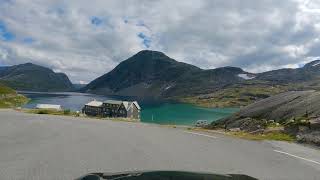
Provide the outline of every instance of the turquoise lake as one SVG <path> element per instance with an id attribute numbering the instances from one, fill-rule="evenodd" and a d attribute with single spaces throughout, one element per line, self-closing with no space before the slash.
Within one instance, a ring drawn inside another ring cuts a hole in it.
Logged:
<path id="1" fill-rule="evenodd" d="M 198 120 L 207 120 L 209 123 L 216 120 L 230 115 L 239 110 L 236 108 L 204 108 L 195 106 L 190 104 L 176 103 L 170 102 L 148 101 L 138 101 L 142 109 L 141 114 L 141 122 L 164 124 L 188 125 L 192 125 Z M 109 99 L 126 100 L 133 100 L 129 97 L 110 96 L 92 95 L 94 94 L 75 93 L 45 93 L 23 92 L 19 92 L 32 99 L 30 102 L 23 107 L 28 108 L 34 108 L 38 104 L 58 104 L 63 106 L 63 108 L 72 110 L 73 111 L 81 110 L 82 107 L 88 102 L 94 99 L 101 101 Z"/>

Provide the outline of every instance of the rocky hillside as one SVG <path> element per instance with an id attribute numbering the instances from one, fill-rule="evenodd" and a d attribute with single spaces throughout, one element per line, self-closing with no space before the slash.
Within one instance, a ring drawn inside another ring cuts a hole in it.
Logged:
<path id="1" fill-rule="evenodd" d="M 258 120 L 273 120 L 280 123 L 290 119 L 295 118 L 301 117 L 307 114 L 310 116 L 320 116 L 320 92 L 316 91 L 293 91 L 291 92 L 287 92 L 276 95 L 259 101 L 249 105 L 243 108 L 237 113 L 230 117 L 214 122 L 213 125 L 226 124 L 228 128 L 232 128 L 241 127 L 242 123 L 246 123 L 246 118 L 252 118 Z"/>
<path id="2" fill-rule="evenodd" d="M 239 68 L 231 67 L 226 67 L 208 70 L 204 70 L 192 65 L 180 62 L 173 59 L 160 52 L 144 50 L 122 62 L 110 72 L 96 79 L 82 89 L 85 92 L 110 95 L 110 94 L 146 97 L 164 97 L 189 96 L 200 94 L 205 94 L 217 90 L 234 83 L 245 81 L 251 74 L 246 72 Z"/>
<path id="3" fill-rule="evenodd" d="M 25 63 L 27 64 L 22 64 L 13 66 L 3 67 L 0 70 L 0 82 L 5 85 L 17 90 L 38 91 L 69 91 L 73 89 L 73 86 L 69 79 L 65 74 L 61 73 L 54 73 L 51 69 L 30 63 Z"/>
<path id="4" fill-rule="evenodd" d="M 320 91 L 295 91 L 282 93 L 256 102 L 243 108 L 237 113 L 227 118 L 222 119 L 212 123 L 208 128 L 221 128 L 233 131 L 245 131 L 251 133 L 267 133 L 274 130 L 280 131 L 297 137 L 298 141 L 311 143 L 320 145 Z"/>

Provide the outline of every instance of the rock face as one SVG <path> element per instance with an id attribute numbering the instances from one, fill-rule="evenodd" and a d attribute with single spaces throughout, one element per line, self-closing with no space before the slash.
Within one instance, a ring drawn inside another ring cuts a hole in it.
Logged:
<path id="1" fill-rule="evenodd" d="M 320 91 L 295 91 L 282 93 L 259 101 L 247 106 L 239 111 L 239 112 L 227 118 L 221 119 L 210 124 L 207 128 L 224 128 L 230 130 L 237 129 L 251 133 L 260 132 L 267 133 L 276 130 L 273 128 L 278 128 L 280 132 L 283 132 L 292 136 L 296 136 L 297 141 L 316 145 L 320 146 Z M 277 127 L 269 128 L 269 124 L 278 125 Z M 281 124 L 284 126 L 279 126 Z"/>
<path id="2" fill-rule="evenodd" d="M 310 115 L 320 115 L 320 92 L 310 91 L 295 91 L 289 92 L 279 94 L 252 104 L 244 108 L 240 111 L 239 116 L 273 120 L 277 122 L 282 120 L 304 115 L 306 112 Z"/>
<path id="3" fill-rule="evenodd" d="M 250 128 L 250 126 L 255 127 L 259 125 L 263 126 L 265 120 L 273 120 L 280 123 L 291 118 L 297 117 L 301 117 L 307 114 L 310 116 L 320 116 L 320 92 L 316 91 L 294 91 L 282 93 L 265 99 L 264 99 L 243 108 L 237 113 L 228 118 L 222 119 L 212 123 L 211 127 L 219 126 L 222 127 L 226 124 L 227 128 Z"/>
<path id="4" fill-rule="evenodd" d="M 310 131 L 299 133 L 297 136 L 297 140 L 300 142 L 306 143 L 313 144 L 320 146 L 320 132 L 319 130 L 317 131 Z"/>
<path id="5" fill-rule="evenodd" d="M 61 73 L 54 73 L 51 69 L 30 63 L 16 65 L 15 66 L 3 67 L 0 70 L 0 82 L 16 90 L 39 91 L 69 91 L 73 89 L 73 86 L 69 79 L 65 74 Z"/>
<path id="6" fill-rule="evenodd" d="M 240 74 L 250 74 L 239 68 L 231 67 L 227 67 L 208 70 L 204 70 L 192 65 L 180 62 L 173 59 L 160 52 L 154 51 L 144 50 L 122 62 L 110 72 L 96 79 L 86 86 L 81 91 L 102 94 L 109 94 L 136 96 L 170 97 L 191 95 L 198 94 L 204 94 L 231 84 L 246 80 L 238 75 Z"/>

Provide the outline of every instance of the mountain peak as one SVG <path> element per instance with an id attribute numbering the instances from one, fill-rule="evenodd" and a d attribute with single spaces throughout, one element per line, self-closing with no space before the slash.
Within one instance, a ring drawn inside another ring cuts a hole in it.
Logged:
<path id="1" fill-rule="evenodd" d="M 86 92 L 110 95 L 135 96 L 142 97 L 175 97 L 193 94 L 199 94 L 203 92 L 207 92 L 215 88 L 228 85 L 242 81 L 238 76 L 238 74 L 246 74 L 242 69 L 234 67 L 227 67 L 216 69 L 203 70 L 193 65 L 177 61 L 158 51 L 143 50 L 131 57 L 121 63 L 111 71 L 96 79 L 83 88 L 82 91 Z"/>
<path id="2" fill-rule="evenodd" d="M 150 50 L 142 50 L 138 52 L 137 55 L 150 55 L 151 54 L 162 55 L 166 56 L 165 55 L 163 52 Z"/>
<path id="3" fill-rule="evenodd" d="M 215 70 L 224 71 L 232 72 L 236 73 L 240 73 L 244 72 L 243 69 L 242 69 L 238 67 L 227 66 L 223 67 L 220 67 L 215 69 Z"/>
<path id="4" fill-rule="evenodd" d="M 20 65 L 36 65 L 32 63 L 30 63 L 32 62 L 28 62 Z"/>
<path id="5" fill-rule="evenodd" d="M 313 61 L 312 61 L 304 65 L 304 68 L 309 68 L 320 67 L 320 60 L 315 60 Z"/>
<path id="6" fill-rule="evenodd" d="M 162 52 L 158 51 L 147 50 L 143 50 L 139 52 L 133 56 L 132 57 L 132 58 L 137 59 L 148 59 L 152 60 L 157 59 L 172 59 L 170 58 Z"/>

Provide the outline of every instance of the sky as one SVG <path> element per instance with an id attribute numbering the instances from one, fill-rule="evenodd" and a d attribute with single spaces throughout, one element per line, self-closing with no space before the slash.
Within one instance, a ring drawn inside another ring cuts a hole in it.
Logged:
<path id="1" fill-rule="evenodd" d="M 145 49 L 160 51 L 177 60 L 195 65 L 204 69 L 208 69 L 226 66 L 233 66 L 240 67 L 249 72 L 260 72 L 282 68 L 295 68 L 300 67 L 307 63 L 320 57 L 320 0 L 193 0 L 174 1 L 170 0 L 69 0 L 0 0 L 0 65 L 12 65 L 30 62 L 51 68 L 56 72 L 65 72 L 74 83 L 87 83 L 99 76 L 113 69 L 117 64 L 138 52 Z"/>

